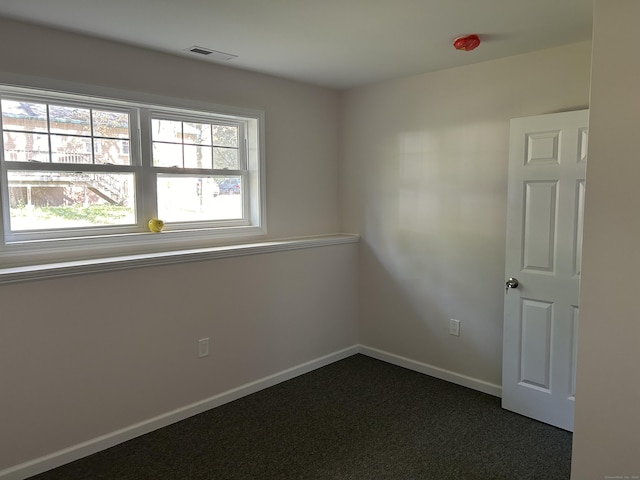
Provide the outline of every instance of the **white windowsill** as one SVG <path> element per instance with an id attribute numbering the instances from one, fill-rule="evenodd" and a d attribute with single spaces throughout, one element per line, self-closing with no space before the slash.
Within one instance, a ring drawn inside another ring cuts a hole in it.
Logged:
<path id="1" fill-rule="evenodd" d="M 173 264 L 268 253 L 352 243 L 357 243 L 360 235 L 350 234 L 333 234 L 329 235 L 278 240 L 255 243 L 184 250 L 158 253 L 130 255 L 68 262 L 15 267 L 0 269 L 0 285 L 5 284 L 62 277 L 102 272 L 115 271 L 135 268 Z"/>

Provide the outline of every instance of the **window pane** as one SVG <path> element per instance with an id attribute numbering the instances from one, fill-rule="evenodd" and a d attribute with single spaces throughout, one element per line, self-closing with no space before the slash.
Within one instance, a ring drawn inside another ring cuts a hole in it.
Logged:
<path id="1" fill-rule="evenodd" d="M 184 123 L 184 130 L 183 135 L 185 144 L 211 145 L 211 125 L 207 124 L 195 123 Z"/>
<path id="2" fill-rule="evenodd" d="M 50 133 L 57 133 L 81 135 L 91 135 L 90 116 L 90 110 L 82 108 L 50 105 L 49 109 L 50 121 Z"/>
<path id="3" fill-rule="evenodd" d="M 213 125 L 213 144 L 219 146 L 238 147 L 238 127 L 232 126 Z"/>
<path id="4" fill-rule="evenodd" d="M 152 119 L 152 141 L 174 142 L 178 143 L 182 143 L 182 122 L 178 121 L 162 120 Z"/>
<path id="5" fill-rule="evenodd" d="M 238 162 L 238 150 L 234 148 L 214 148 L 214 169 L 230 169 L 235 170 L 240 169 Z"/>
<path id="6" fill-rule="evenodd" d="M 4 129 L 38 132 L 47 132 L 47 110 L 45 104 L 7 100 L 2 100 L 1 104 L 2 110 L 2 120 Z"/>
<path id="7" fill-rule="evenodd" d="M 127 113 L 93 110 L 93 135 L 99 137 L 104 137 L 125 139 L 129 139 L 129 116 Z"/>
<path id="8" fill-rule="evenodd" d="M 135 225 L 134 173 L 107 173 L 32 171 L 8 171 L 10 219 L 11 231 L 70 228 L 113 225 Z"/>
<path id="9" fill-rule="evenodd" d="M 128 140 L 121 140 L 96 138 L 94 141 L 94 153 L 95 163 L 100 164 L 131 165 L 129 150 L 130 145 Z"/>
<path id="10" fill-rule="evenodd" d="M 159 218 L 166 222 L 181 222 L 210 220 L 222 220 L 241 219 L 243 215 L 242 195 L 219 195 L 220 189 L 214 177 L 206 176 L 199 177 L 170 175 L 158 175 L 157 185 L 158 207 Z"/>
<path id="11" fill-rule="evenodd" d="M 187 168 L 212 168 L 212 147 L 189 145 L 184 145 L 184 166 Z"/>
<path id="12" fill-rule="evenodd" d="M 4 132 L 3 137 L 5 155 L 4 156 L 4 161 L 25 161 L 23 162 L 33 161 L 49 163 L 49 150 L 48 135 L 44 134 L 9 132 Z"/>
<path id="13" fill-rule="evenodd" d="M 52 162 L 59 163 L 92 163 L 93 161 L 91 150 L 91 138 L 56 135 L 51 135 Z"/>
<path id="14" fill-rule="evenodd" d="M 170 167 L 178 167 L 182 168 L 182 144 L 175 144 L 159 143 L 153 142 L 153 166 Z"/>

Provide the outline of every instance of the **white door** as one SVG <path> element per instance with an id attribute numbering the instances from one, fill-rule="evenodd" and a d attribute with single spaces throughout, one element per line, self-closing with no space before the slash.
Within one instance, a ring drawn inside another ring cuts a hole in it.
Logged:
<path id="1" fill-rule="evenodd" d="M 583 213 L 588 130 L 588 110 L 514 119 L 511 121 L 508 196 L 503 352 L 502 407 L 572 432 L 575 394 L 576 335 L 578 326 L 578 306 Z"/>

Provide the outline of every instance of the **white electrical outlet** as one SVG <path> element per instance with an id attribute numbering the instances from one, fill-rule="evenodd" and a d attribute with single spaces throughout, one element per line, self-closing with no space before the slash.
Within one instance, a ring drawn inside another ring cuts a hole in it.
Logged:
<path id="1" fill-rule="evenodd" d="M 450 319 L 449 331 L 450 335 L 459 336 L 460 334 L 460 321 L 455 319 Z"/>
<path id="2" fill-rule="evenodd" d="M 199 339 L 198 344 L 198 357 L 205 357 L 209 355 L 209 337 L 205 338 Z"/>

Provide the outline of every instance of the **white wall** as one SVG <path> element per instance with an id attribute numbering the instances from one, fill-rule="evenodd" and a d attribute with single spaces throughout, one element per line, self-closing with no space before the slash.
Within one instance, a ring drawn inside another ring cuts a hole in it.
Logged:
<path id="1" fill-rule="evenodd" d="M 357 344 L 357 243 L 293 251 L 0 286 L 0 471 L 148 419 Z M 267 210 L 269 238 L 331 233 L 339 230 L 337 167 L 339 95 L 334 91 L 75 35 L 0 19 L 0 67 L 2 71 L 264 110 L 266 114 Z M 211 355 L 201 360 L 196 357 L 198 338 L 211 337 Z"/>
<path id="2" fill-rule="evenodd" d="M 1 321 L 0 326 L 0 470 L 108 434 L 356 344 L 357 243 L 170 266 L 146 268 L 0 286 Z M 211 340 L 211 356 L 197 359 L 197 340 L 208 336 Z"/>
<path id="3" fill-rule="evenodd" d="M 415 76 L 350 90 L 343 94 L 341 186 L 344 230 L 362 234 L 360 253 L 360 343 L 499 386 L 501 380 L 505 231 L 509 119 L 588 107 L 590 56 L 590 42 L 586 42 L 434 73 Z M 448 335 L 448 318 L 461 320 L 461 337 Z"/>
<path id="4" fill-rule="evenodd" d="M 640 75 L 640 56 L 636 50 L 637 27 L 640 16 L 640 3 L 636 0 L 596 0 L 595 5 L 589 146 L 580 307 L 574 444 L 573 449 L 572 479 L 640 478 L 639 434 L 640 430 L 640 327 L 636 278 L 640 265 L 639 243 L 640 227 L 638 184 L 640 177 L 640 157 L 637 146 L 640 129 L 640 96 L 637 91 Z"/>

